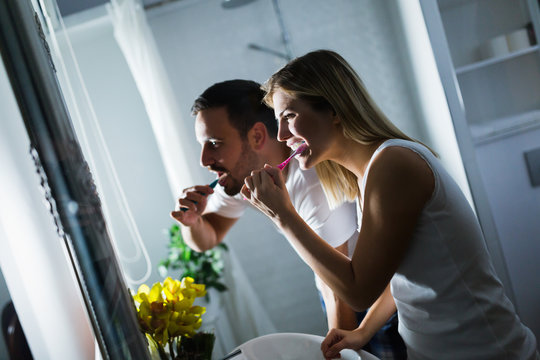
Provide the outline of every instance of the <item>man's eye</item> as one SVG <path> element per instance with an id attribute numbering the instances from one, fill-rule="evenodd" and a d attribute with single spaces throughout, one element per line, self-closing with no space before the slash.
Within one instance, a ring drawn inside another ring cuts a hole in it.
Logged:
<path id="1" fill-rule="evenodd" d="M 219 144 L 219 142 L 215 141 L 208 141 L 208 144 L 212 147 L 214 148 L 218 146 Z"/>

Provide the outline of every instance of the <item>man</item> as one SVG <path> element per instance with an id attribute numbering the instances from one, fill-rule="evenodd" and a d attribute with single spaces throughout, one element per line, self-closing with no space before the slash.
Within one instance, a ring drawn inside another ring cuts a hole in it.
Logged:
<path id="1" fill-rule="evenodd" d="M 205 251 L 219 244 L 230 229 L 242 215 L 248 204 L 239 193 L 244 183 L 244 178 L 254 170 L 262 168 L 266 164 L 276 165 L 286 159 L 292 150 L 277 140 L 277 124 L 272 110 L 262 103 L 264 93 L 256 82 L 243 80 L 232 80 L 215 84 L 206 90 L 194 103 L 192 111 L 196 117 L 195 124 L 196 137 L 201 146 L 201 165 L 216 173 L 219 178 L 219 185 L 214 189 L 207 185 L 198 185 L 185 189 L 178 202 L 176 211 L 170 213 L 181 225 L 182 234 L 187 244 L 196 251 Z M 294 206 L 306 223 L 332 246 L 347 255 L 353 252 L 357 236 L 355 204 L 346 203 L 335 209 L 330 209 L 314 168 L 304 171 L 300 170 L 297 162 L 294 158 L 283 170 L 287 187 Z M 355 312 L 343 302 L 318 278 L 317 285 L 321 293 L 329 328 L 354 329 L 358 324 Z"/>

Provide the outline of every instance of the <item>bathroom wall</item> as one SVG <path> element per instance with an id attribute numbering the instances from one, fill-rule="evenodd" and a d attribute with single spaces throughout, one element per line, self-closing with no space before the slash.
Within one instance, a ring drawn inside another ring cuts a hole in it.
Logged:
<path id="1" fill-rule="evenodd" d="M 149 283 L 162 280 L 157 271 L 157 263 L 167 255 L 167 229 L 173 222 L 168 213 L 174 208 L 174 201 L 171 197 L 163 167 L 146 113 L 119 49 L 113 37 L 111 24 L 107 17 L 105 9 L 101 8 L 75 18 L 66 19 L 66 23 L 77 61 L 98 121 L 101 127 L 121 183 L 137 226 L 151 257 L 152 275 L 144 282 Z M 325 334 L 324 316 L 321 310 L 313 282 L 312 274 L 263 215 L 251 210 L 235 227 L 246 230 L 237 235 L 232 234 L 227 241 L 235 251 L 237 243 L 245 251 L 240 254 L 245 270 L 250 276 L 256 290 L 278 331 L 286 331 Z M 133 255 L 132 241 L 125 229 L 120 229 L 117 235 L 121 255 L 128 256 Z M 198 146 L 197 142 L 193 149 L 193 167 L 184 170 L 199 174 L 192 176 L 204 183 L 209 174 L 198 165 Z M 122 262 L 125 272 L 132 277 L 142 276 L 144 263 L 140 260 L 134 263 Z M 109 181 L 102 181 L 98 190 L 109 202 L 114 201 Z M 91 148 L 97 150 L 100 146 L 95 139 L 95 134 L 86 129 Z M 122 216 L 114 211 L 111 225 L 122 224 Z M 186 127 L 187 139 L 192 137 L 191 117 L 190 113 L 185 117 L 191 123 Z M 103 171 L 103 159 L 96 158 L 97 167 Z M 80 126 L 75 124 L 80 135 Z M 134 289 L 139 285 L 129 284 Z M 262 253 L 265 259 L 261 261 Z"/>
<path id="2" fill-rule="evenodd" d="M 209 85 L 226 79 L 241 78 L 263 81 L 286 61 L 273 55 L 249 49 L 247 45 L 251 43 L 284 52 L 277 19 L 270 0 L 260 0 L 232 10 L 222 9 L 219 0 L 181 0 L 150 10 L 147 15 L 182 113 L 184 146 L 192 164 L 188 171 L 203 184 L 213 177 L 198 164 L 199 146 L 193 136 L 193 120 L 189 111 L 192 101 Z M 79 65 L 107 141 L 136 222 L 150 254 L 153 269 L 149 282 L 158 281 L 156 263 L 166 255 L 167 238 L 164 232 L 172 222 L 167 215 L 173 204 L 163 168 L 144 108 L 125 63 L 112 35 L 112 28 L 103 7 L 66 18 Z M 289 0 L 280 2 L 284 21 L 290 35 L 292 52 L 295 57 L 316 48 L 326 48 L 338 51 L 357 69 L 373 96 L 393 122 L 410 135 L 425 141 L 436 148 L 441 145 L 425 129 L 424 113 L 416 107 L 419 101 L 411 74 L 409 61 L 393 1 L 361 0 Z M 248 211 L 233 229 L 225 240 L 237 255 L 262 302 L 279 331 L 305 332 L 324 335 L 326 327 L 310 271 L 264 216 L 255 211 Z M 144 263 L 137 262 L 126 268 L 134 278 L 139 275 Z M 9 297 L 0 275 L 0 307 Z M 128 236 L 124 236 L 122 248 L 129 257 L 132 244 Z M 0 359 L 4 358 L 3 337 L 0 341 Z M 110 191 L 110 184 L 105 182 L 101 191 Z M 97 148 L 99 144 L 92 142 L 90 146 Z"/>
<path id="3" fill-rule="evenodd" d="M 235 78 L 253 79 L 262 82 L 286 62 L 282 58 L 249 49 L 246 44 L 252 43 L 283 52 L 278 22 L 270 0 L 260 0 L 232 10 L 223 9 L 217 0 L 182 0 L 148 11 L 147 15 L 178 103 L 182 112 L 184 145 L 193 166 L 186 170 L 203 184 L 213 177 L 198 164 L 199 145 L 194 138 L 193 119 L 190 113 L 191 103 L 205 88 L 218 81 Z M 99 121 L 102 125 L 133 215 L 149 250 L 153 268 L 152 276 L 147 282 L 157 281 L 156 263 L 166 255 L 166 236 L 162 233 L 172 223 L 167 214 L 173 208 L 163 169 L 140 98 L 135 93 L 134 85 L 112 35 L 112 28 L 103 7 L 66 18 L 74 51 Z M 399 38 L 393 27 L 394 22 L 386 2 L 338 0 L 331 2 L 320 0 L 280 1 L 284 21 L 290 36 L 293 55 L 297 56 L 313 49 L 326 48 L 338 51 L 355 67 L 382 108 L 397 125 L 414 137 L 425 138 L 418 121 L 418 116 L 400 49 Z M 278 331 L 306 332 L 323 335 L 326 331 L 326 325 L 314 285 L 312 273 L 265 217 L 254 210 L 246 213 L 225 240 L 236 254 Z M 133 276 L 139 275 L 137 266 L 131 265 Z M 129 250 L 129 239 L 120 246 Z"/>
<path id="4" fill-rule="evenodd" d="M 183 0 L 152 9 L 147 15 L 182 113 L 184 146 L 193 166 L 187 170 L 203 184 L 213 177 L 198 165 L 199 146 L 193 136 L 193 120 L 189 111 L 192 101 L 209 85 L 226 79 L 241 78 L 263 81 L 286 61 L 273 55 L 249 49 L 247 45 L 253 43 L 283 52 L 278 23 L 270 0 L 260 0 L 232 10 L 222 9 L 219 0 Z M 149 282 L 161 280 L 156 271 L 156 263 L 166 255 L 166 230 L 171 223 L 168 213 L 173 206 L 164 171 L 144 108 L 125 63 L 112 35 L 112 28 L 103 7 L 85 13 L 73 15 L 66 19 L 82 74 L 104 133 L 137 225 L 149 251 L 153 269 Z M 425 128 L 424 114 L 416 107 L 419 101 L 410 73 L 410 67 L 394 8 L 394 1 L 360 0 L 296 0 L 280 2 L 284 21 L 290 36 L 292 53 L 296 56 L 316 48 L 326 48 L 338 51 L 357 69 L 373 96 L 393 122 L 410 135 L 438 147 Z M 303 332 L 324 335 L 326 327 L 310 271 L 264 216 L 255 211 L 248 211 L 233 229 L 225 240 L 237 255 L 262 302 L 279 331 Z M 138 262 L 125 267 L 132 277 L 140 276 L 144 263 Z M 0 275 L 0 307 L 8 301 L 9 295 Z M 132 244 L 129 236 L 123 235 L 122 252 L 129 257 Z M 1 338 L 0 343 L 0 360 L 7 357 Z M 100 191 L 111 191 L 110 184 L 105 181 Z M 100 145 L 91 141 L 91 147 L 96 148 Z"/>
<path id="5" fill-rule="evenodd" d="M 251 43 L 284 52 L 277 18 L 269 0 L 259 0 L 235 9 L 223 9 L 217 0 L 183 0 L 149 11 L 147 15 L 184 118 L 185 145 L 192 151 L 193 177 L 203 182 L 211 180 L 211 175 L 198 165 L 198 152 L 200 148 L 193 135 L 193 119 L 190 115 L 190 108 L 193 101 L 204 89 L 216 82 L 236 78 L 250 79 L 263 82 L 286 61 L 273 55 L 249 49 L 247 44 Z M 294 57 L 315 49 L 324 48 L 335 50 L 344 56 L 360 74 L 373 96 L 387 114 L 398 126 L 411 135 L 425 140 L 425 135 L 421 127 L 407 72 L 407 65 L 403 58 L 399 35 L 393 24 L 395 20 L 386 2 L 368 0 L 354 1 L 295 0 L 280 2 L 284 22 L 290 36 L 290 46 Z M 232 230 L 225 240 L 237 254 L 252 283 L 279 330 L 325 334 L 326 328 L 313 284 L 311 271 L 298 258 L 292 249 L 263 216 L 254 211 L 249 211 Z"/>
<path id="6" fill-rule="evenodd" d="M 262 82 L 286 62 L 282 58 L 247 48 L 250 42 L 284 53 L 278 22 L 270 0 L 259 0 L 235 9 L 223 9 L 217 0 L 182 0 L 149 11 L 147 15 L 178 101 L 184 113 L 186 133 L 194 132 L 189 109 L 193 100 L 207 87 L 216 82 L 234 78 L 251 79 Z M 344 56 L 359 73 L 374 97 L 388 116 L 402 129 L 413 136 L 424 138 L 424 133 L 418 122 L 418 113 L 414 106 L 398 34 L 393 27 L 394 21 L 387 6 L 391 6 L 389 2 L 366 0 L 338 0 L 330 2 L 323 0 L 297 0 L 293 1 L 280 1 L 284 22 L 290 36 L 292 55 L 298 56 L 315 49 L 324 48 L 335 50 Z M 198 150 L 199 146 L 193 137 L 189 147 Z"/>

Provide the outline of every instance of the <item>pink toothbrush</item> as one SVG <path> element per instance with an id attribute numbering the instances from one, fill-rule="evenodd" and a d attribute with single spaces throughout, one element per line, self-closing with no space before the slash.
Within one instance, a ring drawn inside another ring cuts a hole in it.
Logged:
<path id="1" fill-rule="evenodd" d="M 293 157 L 301 153 L 307 148 L 307 144 L 304 142 L 302 142 L 302 144 L 298 146 L 299 147 L 295 150 L 293 152 L 287 159 L 277 166 L 280 170 L 283 170 Z"/>
<path id="2" fill-rule="evenodd" d="M 287 159 L 278 165 L 276 166 L 281 170 L 283 170 L 287 165 L 293 157 L 301 153 L 307 148 L 307 144 L 304 142 L 302 142 L 301 145 L 298 146 Z M 244 200 L 248 200 L 244 197 L 243 198 Z"/>

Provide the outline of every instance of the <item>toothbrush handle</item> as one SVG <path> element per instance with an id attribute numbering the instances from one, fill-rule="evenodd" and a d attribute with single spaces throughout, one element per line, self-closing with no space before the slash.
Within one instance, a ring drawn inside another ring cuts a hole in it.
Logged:
<path id="1" fill-rule="evenodd" d="M 280 170 L 284 170 L 282 169 L 285 168 L 292 158 L 298 154 L 298 152 L 297 150 L 291 154 L 287 159 L 278 165 L 277 166 Z"/>
<path id="2" fill-rule="evenodd" d="M 219 180 L 219 178 L 216 179 L 209 184 L 209 185 L 211 188 L 215 188 L 215 187 L 217 184 Z"/>
<path id="3" fill-rule="evenodd" d="M 290 161 L 290 159 L 293 157 L 289 157 L 289 158 L 282 162 L 281 164 L 277 165 L 277 169 L 278 168 L 281 170 L 283 170 Z"/>
<path id="4" fill-rule="evenodd" d="M 208 185 L 209 186 L 214 189 L 217 184 L 219 180 L 219 178 L 217 178 Z M 187 208 L 182 208 L 179 210 L 184 212 L 188 210 Z M 196 201 L 192 201 L 196 204 L 198 203 Z"/>
<path id="5" fill-rule="evenodd" d="M 303 144 L 296 149 L 287 159 L 277 166 L 280 170 L 284 170 L 282 169 L 289 163 L 291 159 L 305 150 L 307 146 L 304 142 Z"/>

